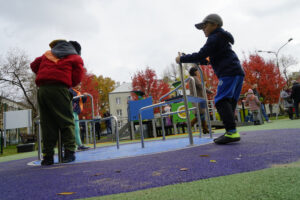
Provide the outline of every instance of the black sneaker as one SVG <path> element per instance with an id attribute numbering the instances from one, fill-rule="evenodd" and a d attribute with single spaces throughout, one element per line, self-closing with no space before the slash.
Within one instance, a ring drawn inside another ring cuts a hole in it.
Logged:
<path id="1" fill-rule="evenodd" d="M 76 149 L 81 150 L 87 150 L 91 147 L 87 147 L 83 145 L 80 146 Z"/>
<path id="2" fill-rule="evenodd" d="M 226 144 L 228 143 L 240 141 L 240 134 L 238 132 L 234 133 L 226 132 L 225 134 L 215 139 L 214 138 L 214 143 L 219 144 Z"/>
<path id="3" fill-rule="evenodd" d="M 41 164 L 43 166 L 53 165 L 54 164 L 54 160 L 53 156 L 46 156 L 48 155 L 44 156 L 42 161 Z"/>
<path id="4" fill-rule="evenodd" d="M 74 151 L 66 150 L 65 150 L 63 159 L 63 163 L 67 163 L 72 162 L 76 159 L 75 154 L 75 152 Z"/>

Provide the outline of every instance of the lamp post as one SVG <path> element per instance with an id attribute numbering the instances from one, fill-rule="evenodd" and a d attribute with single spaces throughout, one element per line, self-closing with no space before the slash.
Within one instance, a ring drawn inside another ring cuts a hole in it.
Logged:
<path id="1" fill-rule="evenodd" d="M 294 39 L 292 38 L 291 38 L 276 51 L 278 52 L 272 51 L 268 51 L 258 50 L 258 52 L 262 52 L 274 54 L 276 57 L 276 64 L 279 70 L 279 62 L 278 55 L 280 50 L 290 42 Z M 278 105 L 278 109 L 276 113 L 276 120 L 277 120 L 279 112 L 279 109 L 280 99 L 279 97 Z"/>
<path id="2" fill-rule="evenodd" d="M 278 52 L 273 51 L 269 51 L 259 50 L 256 52 L 262 52 L 274 54 L 276 57 L 276 64 L 279 69 L 279 64 L 278 55 L 280 50 L 290 42 L 294 39 L 292 38 L 291 38 L 276 51 Z"/>

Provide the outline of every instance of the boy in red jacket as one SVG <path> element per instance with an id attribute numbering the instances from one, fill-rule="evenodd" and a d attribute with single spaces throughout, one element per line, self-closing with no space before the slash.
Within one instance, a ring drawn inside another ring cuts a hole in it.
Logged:
<path id="1" fill-rule="evenodd" d="M 62 143 L 64 146 L 64 153 L 63 162 L 71 162 L 75 160 L 75 155 L 74 120 L 72 106 L 72 96 L 67 88 L 74 87 L 81 82 L 83 74 L 83 61 L 80 55 L 81 51 L 81 47 L 79 43 L 75 41 L 57 40 L 53 40 L 49 45 L 52 49 L 47 51 L 41 56 L 35 59 L 31 64 L 31 69 L 36 75 L 36 83 L 38 87 L 38 95 L 37 95 L 40 113 L 43 142 L 43 159 L 40 165 L 52 165 L 54 162 L 53 158 L 54 154 L 54 148 L 58 139 L 58 132 L 61 131 Z"/>

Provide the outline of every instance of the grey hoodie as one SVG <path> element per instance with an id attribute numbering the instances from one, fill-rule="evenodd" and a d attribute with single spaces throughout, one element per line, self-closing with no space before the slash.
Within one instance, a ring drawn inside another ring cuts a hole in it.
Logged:
<path id="1" fill-rule="evenodd" d="M 51 51 L 56 57 L 60 59 L 65 57 L 69 55 L 78 55 L 78 54 L 73 46 L 73 45 L 68 42 L 64 41 L 60 41 L 62 42 L 58 42 L 51 50 Z"/>

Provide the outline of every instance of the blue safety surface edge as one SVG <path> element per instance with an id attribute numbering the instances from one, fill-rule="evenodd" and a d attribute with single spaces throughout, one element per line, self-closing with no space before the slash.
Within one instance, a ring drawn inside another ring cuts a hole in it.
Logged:
<path id="1" fill-rule="evenodd" d="M 118 150 L 115 146 L 100 147 L 95 149 L 92 149 L 85 151 L 76 152 L 76 160 L 69 164 L 78 163 L 82 163 L 87 162 L 108 160 L 122 158 L 153 154 L 158 153 L 177 150 L 187 148 L 193 147 L 206 144 L 212 143 L 214 139 L 201 137 L 193 137 L 194 144 L 195 145 L 191 146 L 189 142 L 189 138 L 177 138 L 173 139 L 161 140 L 149 141 L 145 142 L 145 148 L 141 148 L 141 143 L 136 143 L 122 144 Z M 40 165 L 41 161 L 39 160 L 28 163 L 28 165 Z M 54 159 L 55 163 L 58 163 L 58 156 L 56 155 Z"/>

